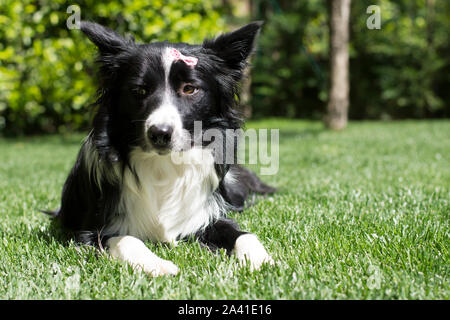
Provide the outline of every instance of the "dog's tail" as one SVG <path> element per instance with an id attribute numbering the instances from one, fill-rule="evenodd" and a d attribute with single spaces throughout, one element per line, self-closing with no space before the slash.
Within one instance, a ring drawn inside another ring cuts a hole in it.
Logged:
<path id="1" fill-rule="evenodd" d="M 232 165 L 229 171 L 230 175 L 230 179 L 225 178 L 220 188 L 221 194 L 230 206 L 231 210 L 239 212 L 243 211 L 245 208 L 254 204 L 256 200 L 254 197 L 249 203 L 248 199 L 249 195 L 261 194 L 265 195 L 273 193 L 277 191 L 277 189 L 268 185 L 263 182 L 251 171 L 238 165 Z"/>
<path id="2" fill-rule="evenodd" d="M 57 210 L 52 211 L 50 210 L 38 210 L 41 212 L 48 215 L 53 218 L 59 217 L 58 216 L 60 211 L 59 209 Z"/>
<path id="3" fill-rule="evenodd" d="M 277 189 L 268 185 L 259 179 L 257 175 L 248 169 L 244 167 L 237 165 L 233 167 L 232 171 L 238 181 L 242 183 L 248 188 L 249 192 L 253 193 L 264 194 L 264 195 L 269 194 L 276 193 Z"/>

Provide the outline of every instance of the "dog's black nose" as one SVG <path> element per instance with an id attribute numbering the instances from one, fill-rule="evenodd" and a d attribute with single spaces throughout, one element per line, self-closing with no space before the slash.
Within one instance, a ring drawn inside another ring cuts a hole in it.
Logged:
<path id="1" fill-rule="evenodd" d="M 168 147 L 171 141 L 171 137 L 173 132 L 173 127 L 172 127 L 168 125 L 152 125 L 148 130 L 147 134 L 150 141 L 156 148 L 164 148 Z"/>

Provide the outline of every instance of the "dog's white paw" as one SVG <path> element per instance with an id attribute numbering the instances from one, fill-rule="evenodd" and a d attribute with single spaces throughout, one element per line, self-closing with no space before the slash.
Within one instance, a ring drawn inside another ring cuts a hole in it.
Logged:
<path id="1" fill-rule="evenodd" d="M 131 236 L 123 236 L 119 237 L 114 237 L 108 240 L 109 253 L 114 257 L 122 261 L 128 262 L 134 269 L 141 270 L 152 276 L 175 275 L 179 273 L 178 267 L 170 261 L 162 259 L 149 250 L 141 240 Z"/>
<path id="2" fill-rule="evenodd" d="M 179 273 L 179 269 L 175 264 L 168 260 L 160 259 L 159 257 L 159 261 L 151 265 L 144 265 L 143 270 L 145 272 L 155 277 L 157 276 L 170 275 L 176 275 Z"/>
<path id="3" fill-rule="evenodd" d="M 263 264 L 267 263 L 273 266 L 274 261 L 254 234 L 245 234 L 238 237 L 236 241 L 235 246 L 233 251 L 236 256 L 239 260 L 242 265 L 246 265 L 249 264 L 251 271 L 258 270 Z"/>

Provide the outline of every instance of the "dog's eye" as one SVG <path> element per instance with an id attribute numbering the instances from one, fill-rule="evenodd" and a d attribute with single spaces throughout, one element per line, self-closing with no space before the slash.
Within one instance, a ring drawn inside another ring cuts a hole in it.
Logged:
<path id="1" fill-rule="evenodd" d="M 188 85 L 186 85 L 182 88 L 183 94 L 188 95 L 192 95 L 198 92 L 199 89 L 196 87 L 192 85 L 186 84 Z"/>
<path id="2" fill-rule="evenodd" d="M 135 87 L 137 88 L 133 88 L 132 91 L 135 96 L 141 99 L 146 97 L 148 95 L 149 91 L 149 90 L 143 87 Z"/>

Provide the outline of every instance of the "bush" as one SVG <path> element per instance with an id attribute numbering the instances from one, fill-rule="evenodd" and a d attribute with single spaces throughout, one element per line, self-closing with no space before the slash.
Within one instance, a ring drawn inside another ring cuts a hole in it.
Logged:
<path id="1" fill-rule="evenodd" d="M 10 135 L 59 132 L 86 129 L 91 116 L 90 107 L 95 98 L 94 56 L 96 48 L 77 30 L 69 30 L 66 26 L 68 2 L 61 0 L 1 0 L 0 6 L 0 135 Z M 370 0 L 352 1 L 350 46 L 350 119 L 450 117 L 450 45 L 447 34 L 450 27 L 450 1 L 401 0 L 397 1 L 381 0 L 377 2 L 381 9 L 381 30 L 368 30 L 366 26 L 366 8 L 374 2 Z M 254 18 L 265 20 L 252 70 L 251 103 L 254 117 L 275 116 L 322 118 L 327 100 L 328 58 L 328 14 L 325 1 L 253 0 Z M 227 29 L 224 18 L 236 1 L 202 0 L 138 0 L 108 1 L 78 0 L 82 19 L 95 21 L 108 26 L 123 34 L 132 33 L 138 41 L 148 42 L 165 39 L 171 41 L 200 42 L 204 37 L 213 36 Z"/>
<path id="2" fill-rule="evenodd" d="M 66 11 L 70 3 L 60 0 L 2 0 L 0 7 L 0 83 L 0 134 L 8 135 L 61 132 L 86 128 L 91 115 L 90 106 L 95 99 L 95 81 L 93 65 L 95 47 L 77 30 L 69 30 L 65 24 L 70 15 Z M 109 1 L 84 0 L 78 2 L 83 20 L 92 20 L 110 27 L 121 33 L 129 32 L 135 36 L 137 41 L 149 42 L 159 40 L 199 42 L 205 37 L 210 37 L 224 30 L 225 26 L 218 7 L 218 1 L 210 0 L 190 0 L 181 2 L 176 0 L 156 1 L 137 0 Z"/>
<path id="3" fill-rule="evenodd" d="M 320 117 L 323 111 L 323 105 L 326 98 L 326 82 L 328 34 L 327 25 L 327 15 L 321 2 L 294 1 L 285 3 L 285 13 L 275 7 L 275 11 L 268 10 L 265 14 L 266 23 L 260 38 L 258 53 L 254 60 L 252 72 L 252 96 L 253 116 L 269 116 L 310 117 L 316 118 Z"/>

